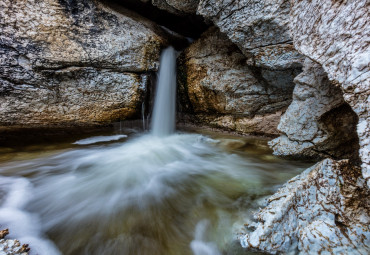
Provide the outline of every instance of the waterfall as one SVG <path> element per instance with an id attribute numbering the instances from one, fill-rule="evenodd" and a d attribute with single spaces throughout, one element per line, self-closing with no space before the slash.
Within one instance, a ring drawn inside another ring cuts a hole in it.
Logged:
<path id="1" fill-rule="evenodd" d="M 175 128 L 176 92 L 176 52 L 172 47 L 168 47 L 162 52 L 160 60 L 160 65 L 159 74 L 157 82 L 157 87 L 154 106 L 152 122 L 152 134 L 159 136 L 165 136 L 170 134 L 174 132 Z"/>

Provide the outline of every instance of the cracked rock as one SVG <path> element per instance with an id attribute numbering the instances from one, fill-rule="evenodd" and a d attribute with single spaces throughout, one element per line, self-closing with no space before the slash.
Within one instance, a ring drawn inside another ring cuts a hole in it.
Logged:
<path id="1" fill-rule="evenodd" d="M 270 198 L 267 206 L 258 212 L 255 218 L 257 222 L 255 225 L 256 229 L 240 237 L 240 241 L 243 247 L 256 249 L 271 253 L 285 253 L 314 254 L 328 253 L 341 254 L 369 254 L 370 250 L 369 244 L 370 240 L 370 194 L 358 167 L 351 166 L 347 160 L 337 161 L 326 159 L 303 172 L 289 181 Z"/>

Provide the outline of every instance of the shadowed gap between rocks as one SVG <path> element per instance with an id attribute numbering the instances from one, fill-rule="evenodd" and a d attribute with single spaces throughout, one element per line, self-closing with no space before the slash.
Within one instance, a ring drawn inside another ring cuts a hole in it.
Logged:
<path id="1" fill-rule="evenodd" d="M 210 26 L 205 22 L 203 17 L 195 14 L 176 15 L 160 9 L 154 6 L 149 2 L 144 3 L 138 0 L 98 0 L 105 4 L 110 5 L 115 4 L 123 7 L 133 11 L 149 19 L 158 24 L 186 37 L 189 37 L 193 39 L 196 39 Z"/>

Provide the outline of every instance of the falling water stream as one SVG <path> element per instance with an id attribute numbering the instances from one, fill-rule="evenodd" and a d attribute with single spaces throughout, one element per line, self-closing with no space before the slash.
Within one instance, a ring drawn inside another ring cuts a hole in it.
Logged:
<path id="1" fill-rule="evenodd" d="M 162 55 L 151 133 L 129 132 L 84 138 L 70 143 L 62 143 L 46 149 L 44 145 L 36 145 L 28 149 L 1 148 L 0 167 L 0 228 L 9 228 L 13 237 L 30 244 L 32 254 L 89 254 L 160 255 L 191 255 L 246 254 L 236 240 L 238 233 L 245 231 L 243 224 L 250 220 L 251 212 L 262 205 L 265 197 L 271 194 L 284 182 L 301 171 L 307 164 L 282 160 L 272 156 L 265 140 L 212 133 L 186 132 L 174 132 L 175 101 L 175 52 L 170 47 Z"/>
<path id="2" fill-rule="evenodd" d="M 157 82 L 157 88 L 155 100 L 153 113 L 152 128 L 152 134 L 156 136 L 166 136 L 172 134 L 175 130 L 176 93 L 176 55 L 175 51 L 172 47 L 168 47 L 170 48 L 165 49 L 161 55 L 159 74 Z"/>

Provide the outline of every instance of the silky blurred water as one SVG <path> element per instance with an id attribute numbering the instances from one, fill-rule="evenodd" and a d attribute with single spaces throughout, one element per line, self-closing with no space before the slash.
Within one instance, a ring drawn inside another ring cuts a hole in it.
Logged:
<path id="1" fill-rule="evenodd" d="M 168 47 L 161 53 L 159 73 L 158 72 L 157 87 L 155 97 L 152 122 L 151 125 L 151 131 L 153 135 L 160 136 L 165 136 L 171 134 L 175 131 L 176 100 L 176 53 L 173 47 Z"/>
<path id="2" fill-rule="evenodd" d="M 111 254 L 144 255 L 167 254 L 172 255 L 193 254 L 197 255 L 238 254 L 247 254 L 240 247 L 236 239 L 237 234 L 244 231 L 243 224 L 251 218 L 251 212 L 263 204 L 263 199 L 274 192 L 280 185 L 307 167 L 306 163 L 282 160 L 272 156 L 264 140 L 215 134 L 177 133 L 164 137 L 158 137 L 148 133 L 141 134 L 112 134 L 106 137 L 100 136 L 87 138 L 67 144 L 63 143 L 44 150 L 42 145 L 37 149 L 18 151 L 2 148 L 2 162 L 0 166 L 0 228 L 10 228 L 11 237 L 18 238 L 24 243 L 30 243 L 32 254 Z"/>

